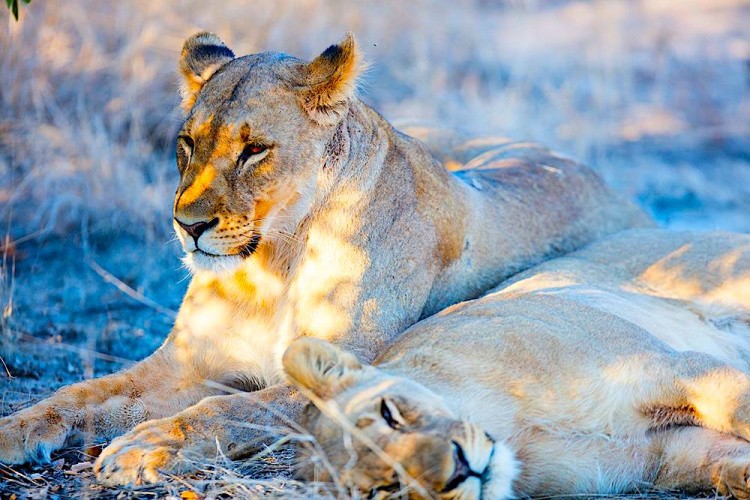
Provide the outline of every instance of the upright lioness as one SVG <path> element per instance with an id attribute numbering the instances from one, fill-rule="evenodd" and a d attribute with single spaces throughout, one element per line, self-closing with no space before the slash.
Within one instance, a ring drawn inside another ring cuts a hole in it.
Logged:
<path id="1" fill-rule="evenodd" d="M 272 418 L 265 405 L 271 402 L 293 418 L 305 400 L 282 381 L 281 356 L 291 340 L 303 335 L 329 340 L 369 362 L 406 327 L 450 304 L 476 296 L 514 272 L 618 230 L 649 223 L 640 211 L 615 197 L 590 170 L 538 148 L 525 151 L 511 164 L 449 174 L 419 142 L 398 132 L 354 95 L 362 61 L 351 35 L 309 63 L 281 53 L 261 53 L 238 58 L 214 34 L 200 33 L 185 41 L 179 66 L 184 79 L 183 106 L 187 115 L 177 141 L 177 161 L 181 177 L 174 201 L 174 225 L 194 274 L 171 335 L 157 352 L 134 366 L 115 374 L 62 388 L 47 400 L 0 421 L 0 462 L 49 461 L 50 453 L 67 443 L 80 442 L 85 434 L 95 439 L 109 439 L 134 429 L 107 448 L 97 463 L 99 478 L 112 484 L 157 480 L 157 471 L 175 466 L 177 453 L 198 455 L 215 451 L 217 439 L 228 457 L 240 457 L 259 442 L 244 422 L 264 423 Z M 227 386 L 248 392 L 226 396 Z"/>
<path id="2" fill-rule="evenodd" d="M 553 259 L 515 276 L 484 297 L 456 305 L 411 327 L 370 366 L 329 344 L 313 339 L 297 339 L 284 356 L 284 365 L 292 380 L 336 406 L 320 405 L 325 415 L 312 405 L 301 420 L 326 453 L 328 461 L 301 460 L 304 478 L 330 478 L 327 468 L 315 475 L 316 464 L 328 463 L 341 482 L 375 495 L 406 491 L 444 498 L 497 498 L 511 496 L 609 494 L 650 488 L 717 491 L 743 498 L 750 497 L 750 234 L 672 232 L 643 229 L 623 232 L 564 257 Z"/>

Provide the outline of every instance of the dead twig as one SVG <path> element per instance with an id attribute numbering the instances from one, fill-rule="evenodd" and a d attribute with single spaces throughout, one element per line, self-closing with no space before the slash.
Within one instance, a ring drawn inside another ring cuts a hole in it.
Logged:
<path id="1" fill-rule="evenodd" d="M 94 260 L 88 259 L 87 262 L 88 266 L 101 277 L 104 281 L 113 285 L 126 295 L 144 305 L 151 308 L 164 315 L 173 319 L 177 316 L 176 312 L 161 305 L 129 286 L 121 280 L 103 268 Z"/>
<path id="2" fill-rule="evenodd" d="M 11 373 L 7 365 L 1 355 L 0 358 L 0 363 L 2 363 L 4 369 L 9 379 L 11 379 L 15 378 Z"/>

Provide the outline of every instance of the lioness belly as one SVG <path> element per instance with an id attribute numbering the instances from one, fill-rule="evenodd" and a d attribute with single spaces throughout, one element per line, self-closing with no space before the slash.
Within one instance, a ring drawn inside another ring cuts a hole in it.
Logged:
<path id="1" fill-rule="evenodd" d="M 653 439 L 645 434 L 637 437 L 608 435 L 603 432 L 589 434 L 572 432 L 567 429 L 542 429 L 531 427 L 518 436 L 511 437 L 508 442 L 522 464 L 520 476 L 516 481 L 516 494 L 520 496 L 533 495 L 615 493 L 632 491 L 634 485 L 652 483 L 657 471 L 653 458 Z"/>

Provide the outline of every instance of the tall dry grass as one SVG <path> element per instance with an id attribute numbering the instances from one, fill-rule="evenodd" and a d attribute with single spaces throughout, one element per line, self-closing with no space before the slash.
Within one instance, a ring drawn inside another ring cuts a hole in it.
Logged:
<path id="1" fill-rule="evenodd" d="M 736 212 L 748 209 L 750 178 L 748 162 L 750 103 L 748 92 L 750 6 L 742 0 L 542 1 L 439 0 L 356 2 L 329 0 L 225 2 L 211 5 L 198 1 L 111 1 L 79 0 L 60 2 L 35 1 L 25 8 L 18 24 L 3 12 L 0 50 L 0 217 L 16 238 L 40 230 L 109 232 L 122 231 L 159 243 L 168 232 L 170 199 L 175 183 L 172 141 L 181 116 L 177 106 L 175 66 L 182 39 L 201 28 L 218 32 L 238 54 L 274 49 L 310 58 L 349 29 L 355 32 L 372 65 L 363 97 L 391 118 L 419 118 L 466 129 L 469 133 L 495 133 L 543 142 L 596 166 L 612 182 L 667 220 L 698 209 L 709 215 L 690 218 L 700 224 L 749 230 L 750 222 Z M 711 217 L 710 210 L 730 213 L 729 217 Z"/>

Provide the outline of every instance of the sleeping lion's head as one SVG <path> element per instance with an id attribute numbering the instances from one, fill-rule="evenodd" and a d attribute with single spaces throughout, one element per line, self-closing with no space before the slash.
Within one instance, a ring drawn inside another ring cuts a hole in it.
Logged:
<path id="1" fill-rule="evenodd" d="M 503 444 L 497 443 L 479 427 L 455 417 L 439 396 L 412 380 L 391 375 L 372 366 L 361 364 L 354 356 L 320 340 L 301 338 L 292 343 L 283 357 L 284 369 L 291 382 L 310 396 L 314 403 L 308 406 L 302 423 L 316 440 L 327 460 L 320 460 L 313 456 L 301 456 L 299 474 L 303 480 L 338 480 L 344 485 L 375 498 L 397 496 L 451 498 L 501 498 L 512 496 L 511 483 L 516 474 L 516 464 L 511 451 Z"/>
<path id="2" fill-rule="evenodd" d="M 331 174 L 327 168 L 341 153 L 341 144 L 332 139 L 352 100 L 361 63 L 353 38 L 349 35 L 338 45 L 333 45 L 310 63 L 279 53 L 260 53 L 237 58 L 217 36 L 205 32 L 194 35 L 185 42 L 179 65 L 183 78 L 182 95 L 186 118 L 177 138 L 177 162 L 181 177 L 174 201 L 174 226 L 187 257 L 185 262 L 193 269 L 221 270 L 234 268 L 253 253 L 263 242 L 290 233 L 310 210 L 316 197 L 324 193 Z"/>

